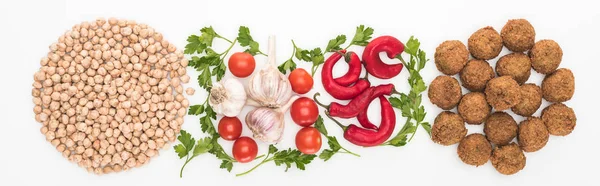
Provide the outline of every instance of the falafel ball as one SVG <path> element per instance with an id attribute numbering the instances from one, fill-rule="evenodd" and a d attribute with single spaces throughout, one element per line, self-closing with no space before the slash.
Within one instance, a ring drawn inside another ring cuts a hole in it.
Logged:
<path id="1" fill-rule="evenodd" d="M 510 109 L 516 114 L 526 117 L 533 115 L 539 108 L 541 106 L 542 100 L 542 92 L 540 87 L 534 84 L 531 83 L 525 84 L 520 87 L 521 95 L 521 101 Z"/>
<path id="2" fill-rule="evenodd" d="M 533 69 L 540 73 L 545 74 L 549 74 L 555 71 L 559 66 L 562 60 L 563 52 L 560 46 L 555 41 L 551 40 L 541 40 L 537 42 L 529 52 L 529 57 L 530 57 Z"/>
<path id="3" fill-rule="evenodd" d="M 504 26 L 501 31 L 501 36 L 503 43 L 510 51 L 517 52 L 523 52 L 532 48 L 535 42 L 535 35 L 536 35 L 534 27 L 527 20 L 523 19 L 512 19 L 507 22 Z"/>
<path id="4" fill-rule="evenodd" d="M 506 175 L 510 175 L 514 174 L 518 172 L 524 168 L 526 164 L 526 158 L 523 152 L 517 144 L 513 142 L 511 144 L 503 146 L 496 146 L 492 153 L 491 160 L 492 164 L 496 170 L 502 174 Z"/>
<path id="5" fill-rule="evenodd" d="M 574 76 L 571 70 L 565 68 L 557 69 L 554 73 L 546 76 L 542 82 L 542 88 L 543 98 L 550 102 L 563 102 L 567 101 L 571 99 L 574 93 L 575 89 L 575 83 Z"/>
<path id="6" fill-rule="evenodd" d="M 484 127 L 484 132 L 488 140 L 492 143 L 498 145 L 505 145 L 511 142 L 517 135 L 518 126 L 516 122 L 511 115 L 504 112 L 495 112 L 489 116 L 485 122 Z"/>
<path id="7" fill-rule="evenodd" d="M 469 57 L 469 53 L 465 45 L 461 41 L 455 40 L 448 40 L 440 44 L 436 49 L 435 56 L 434 54 L 435 62 L 436 66 L 439 71 L 447 75 L 454 75 L 460 72 L 467 62 Z"/>
<path id="8" fill-rule="evenodd" d="M 517 82 L 510 76 L 502 76 L 495 78 L 491 79 L 488 83 L 485 90 L 485 94 L 487 101 L 492 107 L 498 111 L 506 110 L 518 104 L 521 100 L 521 95 L 520 88 Z"/>
<path id="9" fill-rule="evenodd" d="M 446 146 L 458 143 L 465 136 L 467 132 L 463 119 L 457 114 L 449 111 L 444 111 L 439 114 L 435 119 L 431 131 L 431 139 L 435 142 L 442 145 Z"/>
<path id="10" fill-rule="evenodd" d="M 482 60 L 472 59 L 466 65 L 460 73 L 460 78 L 463 86 L 469 90 L 473 92 L 480 92 L 484 90 L 486 85 L 489 80 L 495 77 L 495 74 L 493 69 L 488 62 Z"/>
<path id="11" fill-rule="evenodd" d="M 498 61 L 495 68 L 499 76 L 510 76 L 518 82 L 516 83 L 522 84 L 526 82 L 529 78 L 531 74 L 531 63 L 530 58 L 526 55 L 522 53 L 512 53 L 501 57 Z"/>
<path id="12" fill-rule="evenodd" d="M 574 129 L 576 125 L 576 121 L 577 119 L 573 109 L 561 103 L 555 103 L 545 108 L 542 112 L 542 116 L 541 117 L 548 130 L 550 134 L 558 136 L 565 136 L 571 133 Z"/>
<path id="13" fill-rule="evenodd" d="M 518 142 L 522 150 L 526 152 L 533 152 L 537 151 L 542 148 L 547 144 L 549 137 L 549 133 L 546 126 L 544 124 L 543 120 L 537 117 L 530 117 L 520 123 L 519 126 L 518 138 Z"/>
<path id="14" fill-rule="evenodd" d="M 450 76 L 440 75 L 433 80 L 430 85 L 428 93 L 428 97 L 432 103 L 445 110 L 448 110 L 453 108 L 457 105 L 460 100 L 462 96 L 462 90 L 458 82 L 455 78 Z"/>
<path id="15" fill-rule="evenodd" d="M 458 107 L 458 112 L 462 117 L 468 124 L 481 124 L 488 116 L 491 111 L 491 108 L 486 101 L 486 98 L 484 94 L 479 92 L 471 92 L 464 95 L 460 101 Z"/>
<path id="16" fill-rule="evenodd" d="M 503 45 L 502 43 L 502 39 L 500 35 L 493 27 L 488 26 L 478 30 L 471 35 L 468 40 L 468 49 L 471 54 L 474 58 L 479 59 L 485 60 L 492 59 L 498 56 L 502 50 Z"/>
<path id="17" fill-rule="evenodd" d="M 478 133 L 474 133 L 468 135 L 461 140 L 458 146 L 457 152 L 460 159 L 465 163 L 470 165 L 477 166 L 484 165 L 490 158 L 492 151 L 492 147 L 490 143 L 489 143 L 484 135 Z"/>

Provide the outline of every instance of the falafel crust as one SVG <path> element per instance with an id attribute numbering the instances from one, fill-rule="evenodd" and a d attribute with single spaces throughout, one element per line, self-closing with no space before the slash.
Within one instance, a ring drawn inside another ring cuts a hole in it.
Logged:
<path id="1" fill-rule="evenodd" d="M 559 66 L 562 60 L 563 52 L 560 46 L 554 40 L 544 39 L 546 40 L 541 40 L 535 43 L 533 47 L 529 52 L 529 57 L 530 57 L 533 69 L 539 73 L 544 74 L 549 74 L 554 72 Z"/>
<path id="2" fill-rule="evenodd" d="M 542 119 L 547 128 L 549 133 L 553 135 L 560 136 L 565 136 L 571 133 L 574 129 L 576 125 L 576 121 L 577 119 L 573 109 L 561 103 L 555 103 L 545 108 L 542 112 Z"/>
<path id="3" fill-rule="evenodd" d="M 463 120 L 458 114 L 448 111 L 443 111 L 435 118 L 434 123 L 431 130 L 431 139 L 435 142 L 442 145 L 446 146 L 454 144 L 459 143 L 462 138 L 466 135 L 467 131 Z"/>
<path id="4" fill-rule="evenodd" d="M 483 123 L 488 116 L 491 111 L 491 108 L 486 101 L 486 97 L 483 93 L 477 92 L 471 92 L 464 95 L 460 101 L 458 107 L 458 112 L 462 117 L 468 124 L 475 124 L 479 125 L 479 124 Z"/>
<path id="5" fill-rule="evenodd" d="M 447 75 L 454 75 L 460 72 L 464 66 L 467 62 L 469 57 L 469 53 L 466 46 L 460 41 L 456 40 L 448 40 L 440 44 L 436 49 L 435 55 L 434 55 L 436 67 L 439 71 Z"/>
<path id="6" fill-rule="evenodd" d="M 526 117 L 533 115 L 539 108 L 541 106 L 542 100 L 542 91 L 540 87 L 534 84 L 531 83 L 525 84 L 520 87 L 521 95 L 521 101 L 510 109 L 516 114 Z"/>
<path id="7" fill-rule="evenodd" d="M 503 146 L 496 146 L 492 153 L 491 160 L 492 164 L 496 170 L 502 174 L 506 175 L 510 175 L 514 174 L 518 172 L 524 168 L 526 164 L 526 158 L 523 152 L 517 144 L 513 142 L 511 144 Z"/>
<path id="8" fill-rule="evenodd" d="M 564 102 L 570 100 L 574 94 L 575 88 L 575 81 L 574 76 L 571 70 L 564 68 L 560 68 L 553 73 L 546 76 L 542 82 L 542 91 L 544 99 L 550 102 Z"/>
<path id="9" fill-rule="evenodd" d="M 547 143 L 549 138 L 549 133 L 542 119 L 535 117 L 530 117 L 520 123 L 519 126 L 518 138 L 518 142 L 522 150 L 526 152 L 534 152 L 539 150 L 544 147 Z"/>
<path id="10" fill-rule="evenodd" d="M 441 108 L 445 110 L 449 110 L 455 107 L 461 99 L 462 95 L 462 91 L 461 87 L 459 83 L 455 78 L 450 76 L 440 75 L 433 80 L 430 85 L 428 92 L 428 96 L 431 102 Z"/>
<path id="11" fill-rule="evenodd" d="M 498 145 L 505 145 L 511 142 L 517 135 L 518 126 L 516 122 L 511 115 L 504 112 L 495 112 L 489 116 L 485 122 L 484 127 L 484 133 L 488 140 L 492 143 Z"/>
<path id="12" fill-rule="evenodd" d="M 487 101 L 492 107 L 498 111 L 502 111 L 511 108 L 517 104 L 521 101 L 521 97 L 520 88 L 517 82 L 510 76 L 503 76 L 491 79 L 488 83 L 485 90 L 485 94 Z"/>
<path id="13" fill-rule="evenodd" d="M 502 50 L 503 45 L 502 43 L 502 39 L 500 35 L 494 28 L 490 26 L 485 27 L 480 29 L 475 32 L 469 37 L 468 42 L 468 49 L 472 56 L 477 59 L 486 60 L 492 59 L 498 56 Z"/>
<path id="14" fill-rule="evenodd" d="M 520 85 L 526 82 L 529 78 L 531 74 L 531 62 L 529 57 L 523 53 L 512 53 L 501 57 L 498 61 L 495 68 L 499 76 L 505 76 L 507 75 L 513 77 L 517 82 Z"/>
<path id="15" fill-rule="evenodd" d="M 488 81 L 496 76 L 493 69 L 488 62 L 482 60 L 472 59 L 467 62 L 467 64 L 460 73 L 460 77 L 463 87 L 473 92 L 480 92 L 484 90 Z"/>
<path id="16" fill-rule="evenodd" d="M 517 52 L 523 52 L 528 50 L 532 48 L 535 42 L 535 35 L 536 35 L 534 27 L 530 23 L 530 22 L 525 19 L 511 19 L 504 25 L 501 31 L 501 36 L 503 43 L 510 51 Z"/>
<path id="17" fill-rule="evenodd" d="M 477 166 L 483 165 L 489 161 L 492 151 L 492 147 L 490 143 L 489 143 L 484 135 L 478 133 L 474 133 L 468 135 L 461 140 L 458 146 L 457 152 L 460 159 L 465 163 L 470 165 Z"/>

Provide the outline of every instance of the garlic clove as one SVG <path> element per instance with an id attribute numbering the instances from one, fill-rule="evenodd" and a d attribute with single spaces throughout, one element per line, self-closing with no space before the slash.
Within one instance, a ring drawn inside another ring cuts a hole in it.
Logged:
<path id="1" fill-rule="evenodd" d="M 265 107 L 259 107 L 249 112 L 246 116 L 245 120 L 247 125 L 254 135 L 253 137 L 267 143 L 276 143 L 280 141 L 283 135 L 284 125 L 283 114 L 273 109 Z"/>
<path id="2" fill-rule="evenodd" d="M 234 117 L 239 114 L 246 103 L 247 96 L 242 83 L 238 80 L 234 78 L 227 78 L 219 82 L 215 82 L 211 88 L 208 102 L 212 109 L 218 114 L 222 114 L 229 117 Z"/>

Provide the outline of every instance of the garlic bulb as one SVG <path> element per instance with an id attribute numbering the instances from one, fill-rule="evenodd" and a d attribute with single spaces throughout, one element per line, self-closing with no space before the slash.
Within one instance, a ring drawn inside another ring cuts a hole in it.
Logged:
<path id="1" fill-rule="evenodd" d="M 260 107 L 253 110 L 248 113 L 245 118 L 246 124 L 253 133 L 253 137 L 267 143 L 276 143 L 280 141 L 283 135 L 284 127 L 284 114 L 295 100 L 298 99 L 298 96 L 294 96 L 284 105 L 276 109 L 265 107 Z"/>
<path id="2" fill-rule="evenodd" d="M 269 40 L 268 62 L 267 67 L 258 72 L 253 74 L 248 83 L 248 96 L 262 106 L 272 108 L 279 108 L 288 102 L 292 94 L 291 84 L 286 76 L 280 72 L 277 68 L 275 56 L 275 37 L 270 35 Z"/>
<path id="3" fill-rule="evenodd" d="M 234 78 L 227 78 L 219 82 L 215 82 L 211 88 L 208 103 L 217 114 L 222 114 L 229 117 L 234 117 L 238 115 L 246 103 L 247 96 L 245 91 L 241 82 Z"/>

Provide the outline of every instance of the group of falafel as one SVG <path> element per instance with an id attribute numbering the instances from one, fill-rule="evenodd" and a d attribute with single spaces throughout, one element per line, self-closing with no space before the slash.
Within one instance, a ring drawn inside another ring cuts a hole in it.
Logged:
<path id="1" fill-rule="evenodd" d="M 484 27 L 472 34 L 468 40 L 468 49 L 461 41 L 451 40 L 443 42 L 436 48 L 435 63 L 438 70 L 444 74 L 437 77 L 431 82 L 428 95 L 431 102 L 444 110 L 435 119 L 431 132 L 431 139 L 436 143 L 447 146 L 458 143 L 458 156 L 464 163 L 475 166 L 480 166 L 491 160 L 493 167 L 499 172 L 506 175 L 514 174 L 523 169 L 526 163 L 524 152 L 535 152 L 545 147 L 550 135 L 565 136 L 572 132 L 576 124 L 576 117 L 573 109 L 562 103 L 571 99 L 574 93 L 575 85 L 573 73 L 567 68 L 558 68 L 562 60 L 562 49 L 555 41 L 546 39 L 535 42 L 535 29 L 526 19 L 514 19 L 508 21 L 499 34 L 493 27 Z M 546 75 L 540 87 L 533 83 L 526 83 L 531 73 L 531 67 L 537 72 Z M 484 134 L 475 133 L 467 135 L 466 123 L 474 125 L 484 124 Z M 498 59 L 494 70 L 487 61 L 496 58 L 504 47 L 513 52 Z M 542 98 L 552 104 L 542 110 L 541 117 L 532 116 L 542 104 Z M 504 111 L 509 109 L 526 119 L 518 124 L 512 116 Z M 461 86 L 454 76 L 458 73 L 463 86 L 471 92 L 463 95 Z M 449 110 L 457 107 L 458 114 Z M 516 136 L 518 143 L 512 142 Z M 469 54 L 474 58 L 469 60 Z"/>

